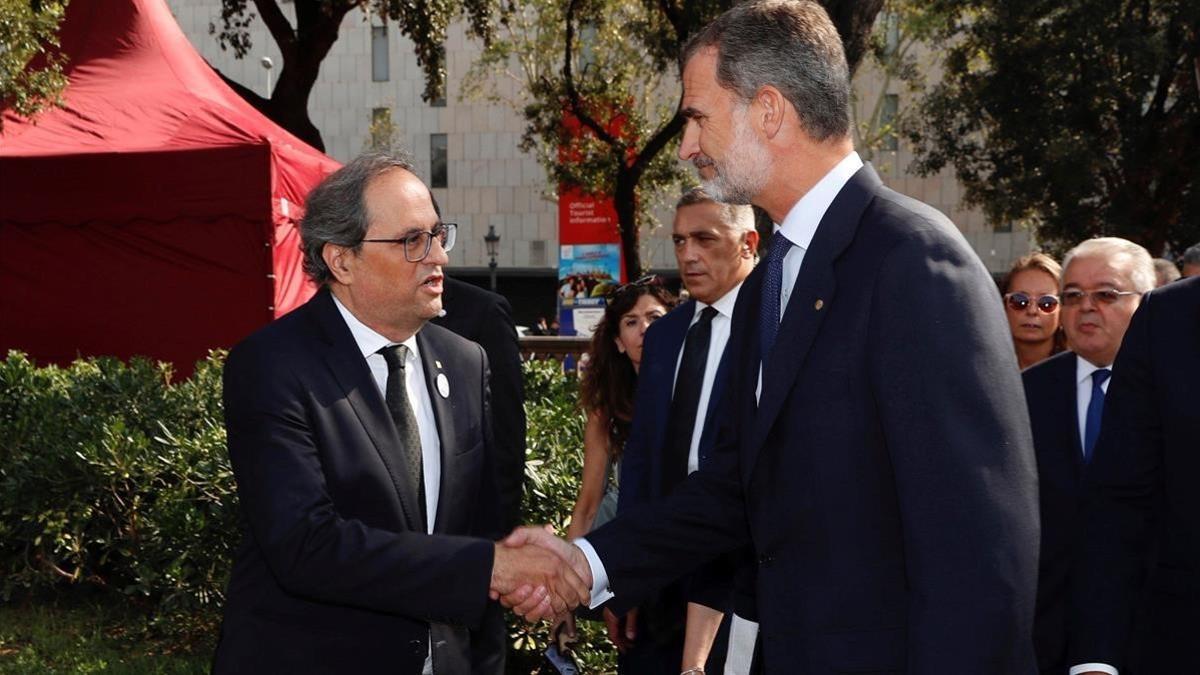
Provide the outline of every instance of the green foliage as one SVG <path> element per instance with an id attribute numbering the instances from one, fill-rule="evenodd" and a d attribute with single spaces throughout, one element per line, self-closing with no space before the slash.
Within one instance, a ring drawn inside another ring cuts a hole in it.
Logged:
<path id="1" fill-rule="evenodd" d="M 1200 4 L 1192 0 L 1040 0 L 1015 4 L 1001 0 L 936 0 L 928 9 L 943 16 L 946 27 L 937 38 L 947 44 L 944 78 L 926 100 L 908 132 L 919 148 L 915 167 L 926 175 L 952 164 L 970 205 L 981 205 L 994 223 L 1028 223 L 1047 247 L 1058 252 L 1092 235 L 1118 235 L 1145 245 L 1156 256 L 1168 246 L 1177 252 L 1200 238 Z"/>
<path id="2" fill-rule="evenodd" d="M 222 423 L 221 372 L 224 354 L 214 353 L 187 380 L 172 383 L 170 366 L 136 359 L 127 365 L 109 358 L 79 360 L 66 368 L 37 366 L 22 354 L 12 351 L 0 365 L 0 572 L 5 601 L 67 590 L 90 590 L 109 607 L 139 621 L 124 620 L 124 629 L 170 643 L 210 645 L 238 537 L 236 497 Z M 583 414 L 578 407 L 577 382 L 551 360 L 525 363 L 528 427 L 525 499 L 526 521 L 551 524 L 562 533 L 568 524 L 582 470 Z M 45 663 L 59 663 L 51 669 L 87 672 L 125 662 L 113 655 L 59 662 L 68 645 L 4 628 L 12 606 L 0 611 L 0 655 L 14 649 L 27 670 L 42 670 Z M 531 626 L 511 621 L 513 672 L 531 672 L 548 642 L 548 625 Z M 615 655 L 598 623 L 581 622 L 582 641 L 576 650 L 585 672 L 611 672 Z M 144 660 L 143 672 L 182 672 Z M 11 664 L 0 658 L 0 674 Z"/>
<path id="3" fill-rule="evenodd" d="M 67 83 L 63 71 L 64 62 L 60 56 L 52 55 L 47 49 L 58 45 L 57 30 L 65 13 L 66 0 L 0 0 L 0 109 L 7 109 L 23 117 L 32 117 L 49 105 L 61 103 L 60 93 Z M 0 129 L 4 118 L 0 115 Z"/>

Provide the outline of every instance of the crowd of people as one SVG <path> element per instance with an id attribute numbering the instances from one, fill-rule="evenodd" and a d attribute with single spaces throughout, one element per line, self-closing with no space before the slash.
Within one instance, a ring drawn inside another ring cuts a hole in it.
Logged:
<path id="1" fill-rule="evenodd" d="M 503 606 L 528 621 L 553 620 L 568 638 L 577 606 L 603 615 L 618 648 L 620 673 L 836 673 L 1148 675 L 1200 672 L 1192 637 L 1200 629 L 1199 408 L 1193 401 L 1200 372 L 1200 279 L 1173 280 L 1159 288 L 1151 255 L 1133 242 L 1106 236 L 1081 242 L 1059 262 L 1039 253 L 1017 261 L 1000 290 L 954 224 L 933 208 L 889 189 L 853 149 L 848 71 L 839 34 L 820 4 L 806 0 L 749 0 L 733 7 L 691 37 L 682 55 L 682 159 L 693 164 L 703 183 L 677 204 L 671 239 L 689 301 L 679 304 L 651 277 L 611 290 L 582 387 L 585 467 L 567 540 L 540 526 L 517 527 L 524 449 L 512 404 L 522 393 L 502 386 L 516 339 L 507 305 L 493 294 L 457 292 L 443 273 L 456 232 L 409 163 L 386 155 L 365 154 L 331 175 L 310 194 L 300 228 L 305 271 L 322 289 L 307 303 L 232 349 L 225 370 L 225 429 L 245 527 L 232 572 L 214 672 L 390 672 L 431 675 L 504 672 Z M 749 205 L 760 207 L 777 226 L 762 256 Z M 1199 262 L 1191 248 L 1181 259 L 1187 276 Z"/>

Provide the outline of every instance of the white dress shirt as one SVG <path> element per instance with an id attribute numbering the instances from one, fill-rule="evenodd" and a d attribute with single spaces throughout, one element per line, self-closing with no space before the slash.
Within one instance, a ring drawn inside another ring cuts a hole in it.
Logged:
<path id="1" fill-rule="evenodd" d="M 851 151 L 807 192 L 789 211 L 779 230 L 794 246 L 784 257 L 780 309 L 781 320 L 807 250 L 824 215 L 835 198 L 852 176 L 864 165 L 857 152 Z M 595 608 L 613 596 L 609 586 L 607 573 L 595 550 L 584 537 L 574 541 L 584 554 L 588 562 L 593 579 L 590 607 Z M 761 394 L 762 382 L 762 370 L 760 366 L 756 398 Z"/>
<path id="2" fill-rule="evenodd" d="M 1100 385 L 1106 395 L 1111 379 L 1112 365 L 1104 366 L 1096 366 L 1081 356 L 1077 356 L 1077 416 L 1079 435 L 1082 449 L 1086 433 L 1086 423 L 1087 411 L 1090 404 L 1093 388 L 1093 380 L 1092 376 L 1095 371 L 1104 368 L 1110 369 L 1110 377 Z"/>
<path id="3" fill-rule="evenodd" d="M 706 419 L 716 374 L 731 332 L 732 317 L 738 294 L 742 285 L 740 281 L 736 286 L 712 304 L 717 313 L 712 320 L 710 341 L 699 400 L 690 444 L 687 467 L 688 474 L 697 470 L 699 465 L 699 446 Z M 698 301 L 688 330 L 698 322 L 702 311 L 711 305 Z M 677 360 L 673 383 L 677 378 L 682 359 L 683 351 L 681 347 Z"/>
<path id="4" fill-rule="evenodd" d="M 437 511 L 441 475 L 440 454 L 440 442 L 430 396 L 427 386 L 415 334 L 402 342 L 409 350 L 404 368 L 406 393 L 416 420 L 422 447 L 423 479 L 427 513 L 427 533 L 432 533 Z M 386 385 L 388 370 L 385 358 L 378 352 L 381 348 L 396 344 L 361 322 L 333 295 L 335 304 L 350 330 L 358 347 L 369 367 L 373 378 L 382 396 L 386 397 Z M 422 675 L 432 675 L 432 664 L 431 651 L 427 653 Z"/>

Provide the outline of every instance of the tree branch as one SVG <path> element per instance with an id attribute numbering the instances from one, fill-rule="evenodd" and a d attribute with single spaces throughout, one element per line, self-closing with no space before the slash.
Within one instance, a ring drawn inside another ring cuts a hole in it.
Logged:
<path id="1" fill-rule="evenodd" d="M 273 38 L 282 51 L 286 52 L 290 49 L 294 49 L 296 42 L 296 32 L 286 17 L 282 12 L 276 0 L 254 0 L 254 3 Z"/>
<path id="2" fill-rule="evenodd" d="M 620 149 L 623 153 L 623 144 L 603 127 L 583 109 L 579 93 L 574 83 L 572 71 L 572 51 L 574 36 L 574 16 L 580 0 L 571 0 L 565 13 L 566 31 L 563 73 L 565 86 L 571 113 L 585 126 L 589 129 L 602 141 L 616 150 Z"/>

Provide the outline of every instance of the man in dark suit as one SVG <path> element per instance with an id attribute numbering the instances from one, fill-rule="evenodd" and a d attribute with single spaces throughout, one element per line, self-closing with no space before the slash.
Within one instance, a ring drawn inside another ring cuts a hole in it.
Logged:
<path id="1" fill-rule="evenodd" d="M 593 583 L 593 604 L 611 595 L 615 610 L 636 603 L 654 589 L 719 554 L 751 542 L 757 555 L 757 603 L 765 672 L 810 675 L 848 672 L 1027 674 L 1036 669 L 1031 642 L 1038 534 L 1035 462 L 1025 402 L 1007 329 L 990 276 L 953 224 L 934 209 L 888 190 L 852 150 L 848 75 L 840 38 L 824 10 L 815 2 L 755 0 L 738 4 L 693 38 L 684 52 L 682 113 L 688 118 L 679 154 L 697 165 L 709 191 L 721 201 L 758 204 L 781 226 L 764 258 L 739 292 L 728 350 L 733 357 L 714 459 L 650 509 L 634 509 L 571 546 L 537 529 L 522 529 L 505 540 L 507 544 L 552 547 Z M 525 610 L 520 593 L 503 599 Z"/>
<path id="2" fill-rule="evenodd" d="M 753 269 L 759 241 L 752 208 L 717 203 L 699 187 L 687 192 L 676 206 L 672 238 L 680 275 L 691 299 L 651 325 L 645 334 L 632 429 L 622 457 L 618 513 L 667 495 L 688 475 L 709 462 L 715 441 L 720 399 L 729 376 L 725 349 L 731 331 L 733 310 L 743 281 Z M 743 557 L 734 553 L 711 565 L 685 583 L 672 586 L 625 620 L 636 624 L 637 638 L 619 659 L 622 673 L 663 673 L 675 668 L 724 667 L 728 629 L 713 643 L 724 616 L 732 609 L 733 591 L 730 581 Z M 737 672 L 747 671 L 757 626 L 743 619 L 754 614 L 743 607 L 734 635 L 735 659 L 746 661 Z"/>
<path id="3" fill-rule="evenodd" d="M 1120 238 L 1098 238 L 1083 242 L 1066 254 L 1061 284 L 1061 325 L 1072 348 L 1025 370 L 1023 377 L 1038 464 L 1041 537 L 1037 599 L 1034 627 L 1034 644 L 1040 671 L 1047 675 L 1062 675 L 1068 668 L 1066 646 L 1068 583 L 1072 551 L 1078 528 L 1079 487 L 1094 450 L 1113 362 L 1142 293 L 1154 288 L 1155 274 L 1151 257 L 1143 247 Z"/>
<path id="4" fill-rule="evenodd" d="M 244 523 L 244 539 L 235 557 L 214 668 L 215 672 L 331 672 L 464 674 L 502 671 L 495 649 L 478 650 L 489 660 L 472 663 L 470 633 L 485 613 L 489 596 L 529 586 L 543 611 L 562 611 L 586 595 L 586 588 L 551 555 L 514 557 L 487 539 L 502 532 L 495 508 L 494 461 L 486 357 L 479 346 L 427 322 L 442 310 L 442 269 L 455 237 L 455 225 L 439 221 L 427 189 L 404 162 L 382 155 L 364 155 L 333 174 L 310 194 L 301 228 L 305 270 L 322 288 L 308 303 L 246 339 L 231 352 L 225 370 L 225 408 L 228 442 Z"/>
<path id="5" fill-rule="evenodd" d="M 1195 639 L 1200 630 L 1200 492 L 1195 488 L 1200 479 L 1200 407 L 1195 399 L 1200 378 L 1200 278 L 1178 281 L 1144 295 L 1128 329 L 1113 369 L 1112 384 L 1106 397 L 1102 430 L 1084 484 L 1081 543 L 1072 566 L 1069 638 L 1071 673 L 1155 675 L 1200 672 L 1200 655 Z"/>

